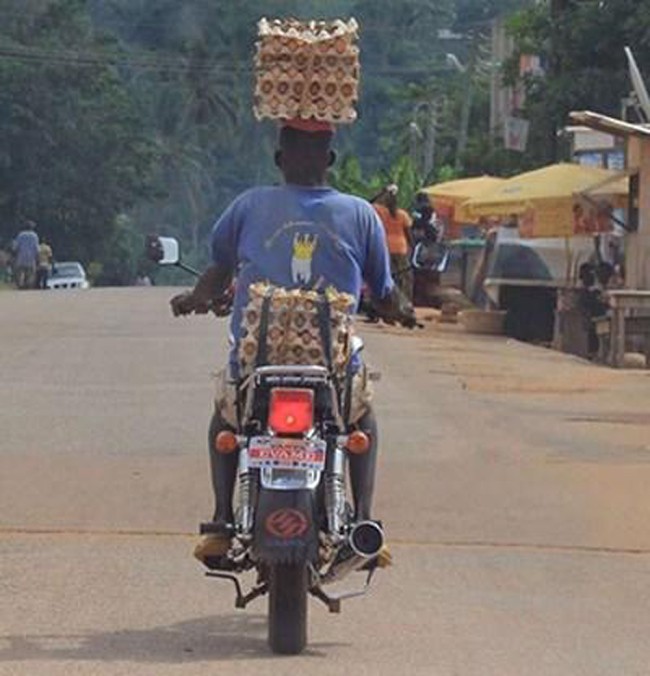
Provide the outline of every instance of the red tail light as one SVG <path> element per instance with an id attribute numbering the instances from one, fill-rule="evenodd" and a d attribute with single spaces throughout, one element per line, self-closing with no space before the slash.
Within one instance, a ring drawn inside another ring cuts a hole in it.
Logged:
<path id="1" fill-rule="evenodd" d="M 313 425 L 313 391 L 309 389 L 297 389 L 275 388 L 271 390 L 269 407 L 268 426 L 277 434 L 300 434 L 308 431 Z"/>

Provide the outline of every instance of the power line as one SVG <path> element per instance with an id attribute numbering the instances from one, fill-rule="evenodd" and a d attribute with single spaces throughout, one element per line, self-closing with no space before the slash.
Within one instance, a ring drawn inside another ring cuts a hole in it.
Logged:
<path id="1" fill-rule="evenodd" d="M 220 63 L 213 62 L 204 64 L 193 62 L 191 56 L 184 60 L 177 58 L 161 58 L 154 56 L 135 56 L 111 54 L 98 54 L 78 52 L 12 48 L 8 47 L 0 47 L 0 56 L 16 61 L 26 63 L 54 63 L 79 66 L 97 66 L 108 65 L 133 67 L 137 69 L 167 71 L 183 73 L 187 71 L 213 73 L 220 70 L 223 74 L 231 74 L 234 70 L 238 72 L 253 70 L 250 65 L 243 68 L 239 65 L 243 62 Z"/>
<path id="2" fill-rule="evenodd" d="M 0 47 L 0 57 L 24 63 L 53 63 L 83 67 L 108 65 L 130 67 L 135 69 L 177 73 L 198 72 L 209 74 L 231 75 L 235 73 L 253 73 L 253 67 L 249 61 L 236 61 L 218 62 L 215 58 L 206 63 L 193 62 L 192 55 L 182 58 L 151 53 L 147 54 L 142 52 L 137 55 L 77 52 L 62 50 L 52 50 Z M 366 68 L 362 67 L 362 73 L 371 76 L 401 76 L 434 75 L 445 73 L 449 70 L 442 67 L 411 67 L 391 66 L 376 68 Z"/>

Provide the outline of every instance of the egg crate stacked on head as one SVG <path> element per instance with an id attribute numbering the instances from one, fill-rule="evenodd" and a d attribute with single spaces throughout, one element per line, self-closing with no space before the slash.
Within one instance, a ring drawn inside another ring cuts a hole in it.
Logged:
<path id="1" fill-rule="evenodd" d="M 266 333 L 267 363 L 274 365 L 313 365 L 328 366 L 329 362 L 321 332 L 318 304 L 325 299 L 329 305 L 329 319 L 331 338 L 331 362 L 334 372 L 341 377 L 345 373 L 350 357 L 351 321 L 350 316 L 355 304 L 354 297 L 349 294 L 328 290 L 323 295 L 315 291 L 297 289 L 289 290 L 264 283 L 256 283 L 249 288 L 249 301 L 243 311 L 241 336 L 239 348 L 239 362 L 242 375 L 250 374 L 256 366 L 265 297 L 269 297 L 268 327 Z"/>
<path id="2" fill-rule="evenodd" d="M 359 48 L 354 44 L 358 35 L 358 23 L 353 19 L 347 20 L 300 22 L 294 19 L 274 20 L 261 19 L 258 25 L 258 39 L 255 60 L 256 82 L 254 97 L 254 112 L 257 118 L 288 119 L 296 118 L 311 119 L 333 123 L 351 123 L 358 117 L 354 107 L 358 97 L 359 63 Z"/>

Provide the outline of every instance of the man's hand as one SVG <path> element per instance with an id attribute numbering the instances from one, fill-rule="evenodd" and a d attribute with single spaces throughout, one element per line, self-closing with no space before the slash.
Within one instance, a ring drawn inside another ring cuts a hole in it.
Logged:
<path id="1" fill-rule="evenodd" d="M 192 314 L 205 314 L 212 309 L 218 317 L 228 314 L 230 306 L 229 296 L 232 296 L 232 271 L 211 264 L 200 276 L 193 290 L 182 293 L 172 298 L 170 302 L 174 316 Z"/>
<path id="2" fill-rule="evenodd" d="M 174 316 L 188 315 L 192 313 L 199 314 L 206 314 L 210 308 L 210 302 L 197 297 L 193 291 L 187 291 L 173 297 L 170 301 L 172 312 Z"/>
<path id="3" fill-rule="evenodd" d="M 172 298 L 170 302 L 173 315 L 178 316 L 192 314 L 205 314 L 211 310 L 216 316 L 221 317 L 229 315 L 232 310 L 233 295 L 232 290 L 229 290 L 217 298 L 205 299 L 198 296 L 195 291 L 187 291 Z"/>

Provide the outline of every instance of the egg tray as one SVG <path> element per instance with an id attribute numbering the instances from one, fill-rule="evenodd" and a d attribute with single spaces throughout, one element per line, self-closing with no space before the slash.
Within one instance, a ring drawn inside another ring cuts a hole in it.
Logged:
<path id="1" fill-rule="evenodd" d="M 258 24 L 258 40 L 256 44 L 255 69 L 254 113 L 257 118 L 286 119 L 295 118 L 312 119 L 339 124 L 353 122 L 357 117 L 355 106 L 358 99 L 359 67 L 359 50 L 355 43 L 358 36 L 358 23 L 353 19 L 347 20 L 300 22 L 294 19 L 272 20 L 262 19 Z"/>
<path id="2" fill-rule="evenodd" d="M 306 290 L 289 290 L 260 283 L 250 286 L 249 301 L 243 312 L 238 356 L 242 374 L 250 374 L 256 365 L 262 323 L 264 299 L 269 296 L 268 320 L 266 334 L 266 363 L 276 365 L 285 364 L 329 366 L 326 344 L 322 337 L 318 305 L 325 298 L 329 306 L 329 323 L 331 339 L 331 364 L 335 373 L 342 375 L 346 370 L 350 355 L 351 324 L 350 313 L 354 306 L 354 298 L 348 294 L 328 291 L 324 294 Z"/>

